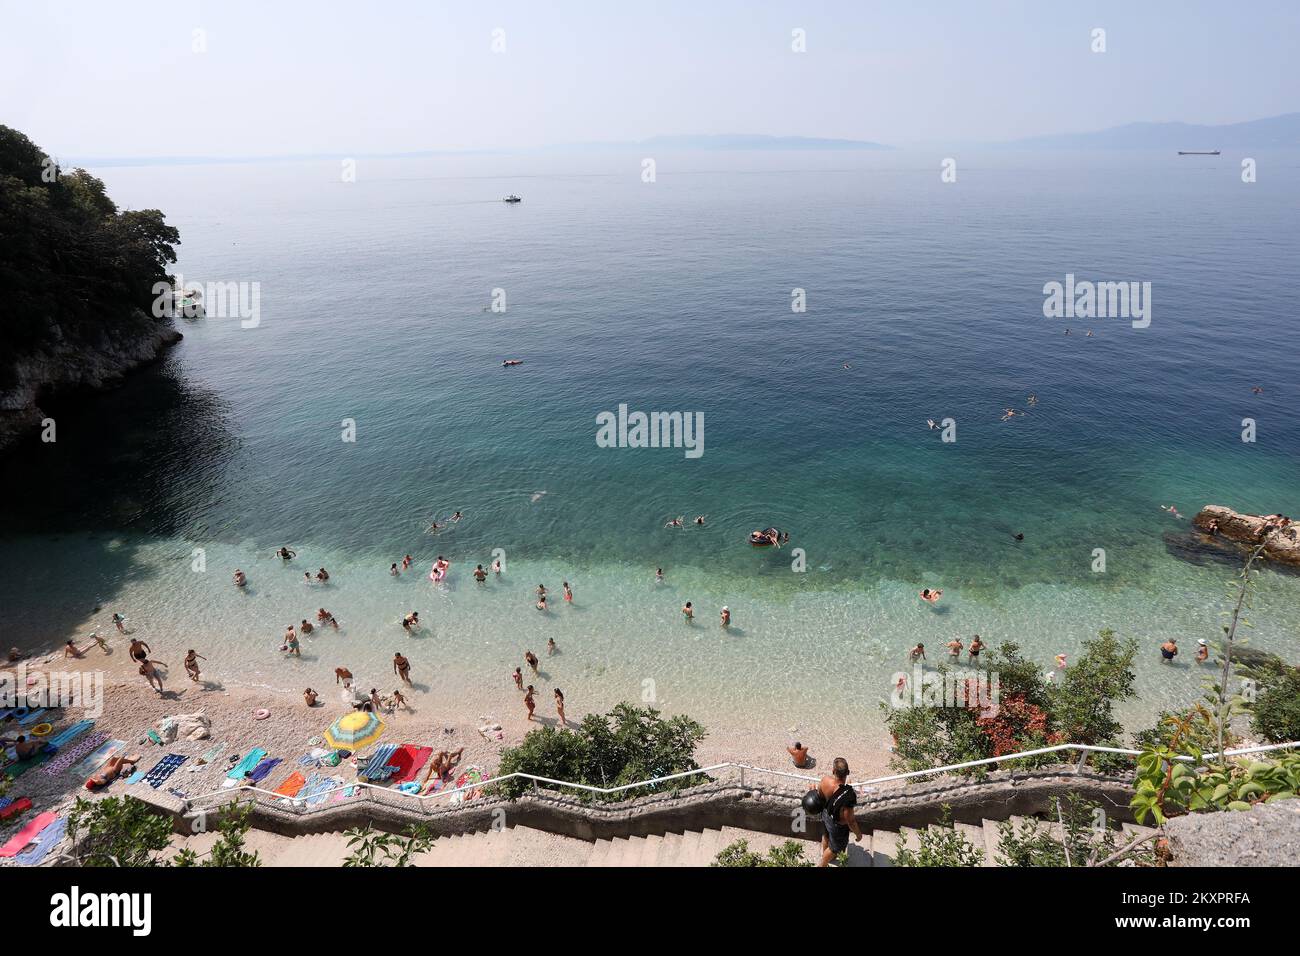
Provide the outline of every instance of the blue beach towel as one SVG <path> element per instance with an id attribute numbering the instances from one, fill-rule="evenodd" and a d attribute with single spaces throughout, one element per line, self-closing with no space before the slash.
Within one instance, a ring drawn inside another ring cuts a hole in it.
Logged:
<path id="1" fill-rule="evenodd" d="M 94 726 L 95 720 L 82 720 L 68 727 L 47 741 L 47 749 L 52 752 L 79 736 Z"/>
<path id="2" fill-rule="evenodd" d="M 262 759 L 268 754 L 263 748 L 254 748 L 227 773 L 227 779 L 243 780 L 245 774 L 253 770 Z"/>
<path id="3" fill-rule="evenodd" d="M 188 757 L 180 754 L 166 754 L 143 778 L 152 787 L 156 789 L 169 777 L 174 773 Z"/>
<path id="4" fill-rule="evenodd" d="M 250 779 L 254 782 L 260 782 L 266 778 L 276 766 L 282 762 L 280 758 L 268 758 L 261 761 L 251 772 Z"/>
<path id="5" fill-rule="evenodd" d="M 398 767 L 388 766 L 387 762 L 398 749 L 398 745 L 384 744 L 379 746 L 369 759 L 364 770 L 359 775 L 373 781 L 383 781 L 397 771 Z"/>
<path id="6" fill-rule="evenodd" d="M 65 835 L 67 826 L 67 816 L 60 816 L 42 831 L 29 847 L 15 857 L 16 864 L 20 866 L 34 866 L 40 864 L 55 846 L 59 844 Z"/>
<path id="7" fill-rule="evenodd" d="M 31 724 L 37 720 L 42 714 L 46 713 L 46 709 L 43 708 L 31 711 L 25 716 L 19 719 L 18 724 L 25 726 Z"/>

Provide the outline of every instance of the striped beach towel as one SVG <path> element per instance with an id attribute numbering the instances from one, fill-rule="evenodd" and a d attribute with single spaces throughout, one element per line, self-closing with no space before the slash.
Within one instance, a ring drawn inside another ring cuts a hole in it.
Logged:
<path id="1" fill-rule="evenodd" d="M 380 781 L 385 780 L 395 772 L 397 768 L 389 765 L 389 760 L 398 749 L 397 745 L 385 744 L 378 746 L 367 762 L 364 770 L 360 771 L 359 775 L 373 781 Z"/>
<path id="2" fill-rule="evenodd" d="M 57 750 L 94 726 L 95 720 L 82 720 L 68 727 L 47 741 L 47 747 L 53 752 Z"/>
<path id="3" fill-rule="evenodd" d="M 51 776 L 61 773 L 85 757 L 109 739 L 108 734 L 103 732 L 95 732 L 62 749 L 60 753 L 44 767 L 44 773 Z"/>

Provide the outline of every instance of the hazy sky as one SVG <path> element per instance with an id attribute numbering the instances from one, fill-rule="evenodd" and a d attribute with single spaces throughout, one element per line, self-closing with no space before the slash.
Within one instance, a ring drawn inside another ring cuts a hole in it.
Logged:
<path id="1" fill-rule="evenodd" d="M 1043 133 L 1086 131 L 1143 119 L 1220 123 L 1300 110 L 1300 82 L 1295 73 L 1300 1 L 1239 4 L 1194 0 L 1094 2 L 983 0 L 794 3 L 732 0 L 544 2 L 282 2 L 278 0 L 87 0 L 80 2 L 0 0 L 0 122 L 18 128 L 58 156 L 245 155 L 299 153 L 357 154 L 432 149 L 505 148 L 694 133 L 759 133 L 870 139 L 897 145 L 1006 139 Z M 1092 53 L 1090 33 L 1104 27 L 1108 52 Z M 806 30 L 806 53 L 791 52 L 793 29 Z M 206 31 L 206 52 L 192 52 L 195 29 Z M 493 30 L 504 30 L 505 52 L 492 52 Z"/>

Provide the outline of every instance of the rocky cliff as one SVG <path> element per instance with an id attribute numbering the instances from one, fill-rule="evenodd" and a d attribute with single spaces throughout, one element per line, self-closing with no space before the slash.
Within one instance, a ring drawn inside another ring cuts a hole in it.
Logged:
<path id="1" fill-rule="evenodd" d="M 1261 543 L 1265 546 L 1263 555 L 1266 559 L 1295 566 L 1300 566 L 1300 526 L 1294 523 L 1282 529 L 1274 528 L 1265 532 L 1266 517 L 1257 515 L 1238 513 L 1227 507 L 1216 505 L 1207 505 L 1193 518 L 1193 524 L 1198 530 L 1249 548 Z"/>
<path id="2" fill-rule="evenodd" d="M 127 374 L 158 359 L 167 348 L 181 340 L 182 335 L 167 322 L 161 322 L 139 312 L 139 321 L 116 327 L 104 326 L 91 338 L 70 339 L 56 332 L 54 340 L 37 351 L 16 359 L 10 371 L 10 385 L 0 392 L 0 449 L 37 430 L 45 414 L 38 403 L 63 391 L 109 387 L 119 382 Z"/>

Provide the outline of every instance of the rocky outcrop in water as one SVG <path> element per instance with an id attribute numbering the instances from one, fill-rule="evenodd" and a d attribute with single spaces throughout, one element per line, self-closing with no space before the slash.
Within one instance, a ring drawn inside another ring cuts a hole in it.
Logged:
<path id="1" fill-rule="evenodd" d="M 1261 543 L 1265 545 L 1263 555 L 1268 560 L 1300 567 L 1300 525 L 1293 523 L 1281 528 L 1276 527 L 1276 522 L 1270 523 L 1267 516 L 1238 513 L 1227 507 L 1207 504 L 1193 519 L 1193 525 L 1202 532 L 1251 548 Z"/>
<path id="2" fill-rule="evenodd" d="M 62 392 L 109 387 L 118 383 L 129 373 L 158 359 L 167 348 L 182 340 L 181 332 L 141 314 L 139 323 L 125 328 L 104 327 L 92 340 L 70 341 L 56 334 L 54 343 L 16 360 L 11 370 L 13 385 L 0 391 L 0 449 L 37 430 L 46 416 L 40 405 L 43 398 Z"/>

